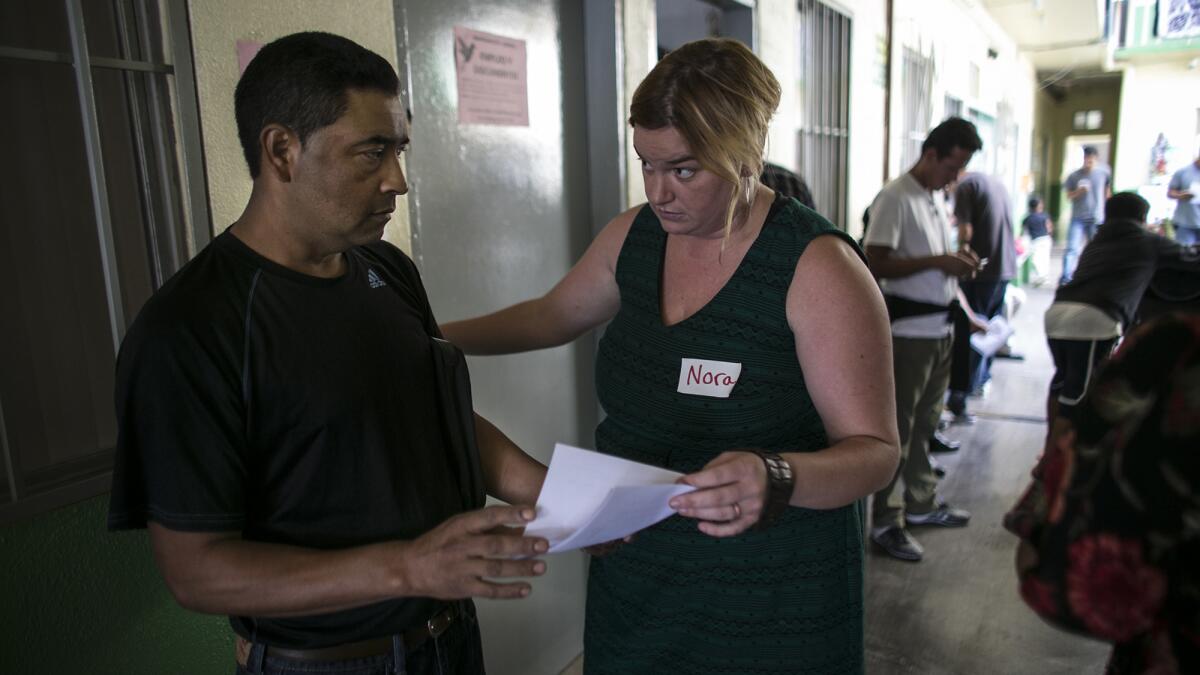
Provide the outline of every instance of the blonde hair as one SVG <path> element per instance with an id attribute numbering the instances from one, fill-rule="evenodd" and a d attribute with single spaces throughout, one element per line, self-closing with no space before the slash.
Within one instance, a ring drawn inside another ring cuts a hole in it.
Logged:
<path id="1" fill-rule="evenodd" d="M 741 42 L 727 38 L 710 38 L 690 42 L 668 53 L 639 85 L 633 96 L 629 120 L 630 125 L 654 130 L 672 126 L 678 131 L 701 166 L 731 184 L 734 189 L 725 215 L 724 236 L 728 240 L 739 201 L 744 199 L 749 206 L 762 168 L 769 122 L 779 104 L 781 91 L 778 81 L 766 65 Z"/>

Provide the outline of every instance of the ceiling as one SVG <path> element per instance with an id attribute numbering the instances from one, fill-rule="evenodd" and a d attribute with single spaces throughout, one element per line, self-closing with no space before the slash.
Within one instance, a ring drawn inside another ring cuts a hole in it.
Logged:
<path id="1" fill-rule="evenodd" d="M 1104 69 L 1107 54 L 1104 42 L 1105 0 L 978 0 L 980 4 L 1012 39 L 1040 73 L 1068 71 L 1095 71 Z"/>

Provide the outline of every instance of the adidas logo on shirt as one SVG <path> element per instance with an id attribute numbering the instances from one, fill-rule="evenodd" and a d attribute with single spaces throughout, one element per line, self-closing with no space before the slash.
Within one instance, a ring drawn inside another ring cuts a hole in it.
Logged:
<path id="1" fill-rule="evenodd" d="M 368 268 L 368 280 L 369 284 L 372 289 L 378 288 L 388 285 L 373 268 Z"/>

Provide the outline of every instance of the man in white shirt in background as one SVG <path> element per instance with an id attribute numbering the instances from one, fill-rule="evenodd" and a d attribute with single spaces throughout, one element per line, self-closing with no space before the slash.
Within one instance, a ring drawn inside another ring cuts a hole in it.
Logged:
<path id="1" fill-rule="evenodd" d="M 1200 243 L 1200 149 L 1195 160 L 1174 173 L 1168 185 L 1168 198 L 1178 200 L 1173 217 L 1175 240 L 1182 245 L 1187 245 Z"/>
<path id="2" fill-rule="evenodd" d="M 863 241 L 873 274 L 879 279 L 892 324 L 897 411 L 902 460 L 891 483 L 873 496 L 871 540 L 894 558 L 918 562 L 923 556 L 923 549 L 907 530 L 907 525 L 965 526 L 971 515 L 936 499 L 937 478 L 929 461 L 929 440 L 937 428 L 950 376 L 952 335 L 951 310 L 958 293 L 957 278 L 972 276 L 979 268 L 979 259 L 968 247 L 953 253 L 942 189 L 956 179 L 982 143 L 973 124 L 956 116 L 941 123 L 926 138 L 919 161 L 907 172 L 884 187 L 870 208 L 870 228 Z M 903 495 L 894 494 L 900 478 L 905 482 Z"/>
<path id="3" fill-rule="evenodd" d="M 1083 146 L 1084 159 L 1082 167 L 1071 173 L 1063 185 L 1071 202 L 1071 217 L 1063 259 L 1063 269 L 1060 283 L 1065 284 L 1071 281 L 1083 249 L 1095 236 L 1100 225 L 1104 222 L 1103 213 L 1105 201 L 1111 194 L 1111 173 L 1108 167 L 1099 162 L 1098 151 L 1094 146 Z"/>

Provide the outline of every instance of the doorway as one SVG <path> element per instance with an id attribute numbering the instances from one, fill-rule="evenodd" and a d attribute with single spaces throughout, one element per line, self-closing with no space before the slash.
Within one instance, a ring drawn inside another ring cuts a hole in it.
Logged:
<path id="1" fill-rule="evenodd" d="M 407 158 L 411 189 L 408 199 L 415 257 L 436 316 L 440 322 L 480 315 L 543 294 L 569 270 L 591 239 L 588 193 L 583 14 L 580 4 L 538 0 L 514 3 L 497 0 L 443 0 L 437 3 L 395 3 L 398 46 L 405 100 L 412 113 L 412 145 Z M 585 338 L 571 345 L 519 355 L 469 359 L 476 411 L 492 421 L 529 454 L 548 464 L 555 441 L 590 447 L 597 418 L 591 371 L 592 341 Z M 504 675 L 556 675 L 582 651 L 586 558 L 577 551 L 548 559 L 547 574 L 535 580 L 532 596 L 519 602 L 477 601 L 489 673 Z M 456 28 L 495 36 L 525 53 L 527 121 L 509 118 L 503 123 L 477 121 L 486 115 L 460 117 L 456 70 Z"/>

